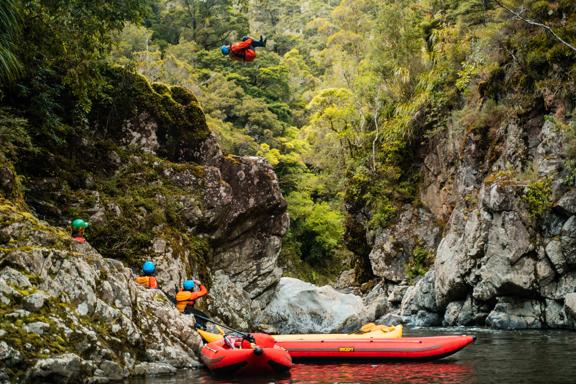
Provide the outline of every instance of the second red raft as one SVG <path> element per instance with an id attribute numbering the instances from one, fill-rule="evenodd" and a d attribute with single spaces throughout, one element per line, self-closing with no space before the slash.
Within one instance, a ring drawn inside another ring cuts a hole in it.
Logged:
<path id="1" fill-rule="evenodd" d="M 357 359 L 382 360 L 429 360 L 442 358 L 450 355 L 460 350 L 476 340 L 476 336 L 450 336 L 416 337 L 407 337 L 395 339 L 361 339 L 339 340 L 327 339 L 280 341 L 276 344 L 287 349 L 293 359 L 340 359 L 353 360 Z"/>
<path id="2" fill-rule="evenodd" d="M 292 367 L 292 360 L 286 349 L 275 344 L 275 340 L 269 335 L 256 333 L 252 335 L 253 339 L 248 339 L 240 337 L 227 337 L 223 339 L 206 344 L 201 351 L 201 359 L 210 371 L 216 374 L 253 375 L 286 373 Z"/>

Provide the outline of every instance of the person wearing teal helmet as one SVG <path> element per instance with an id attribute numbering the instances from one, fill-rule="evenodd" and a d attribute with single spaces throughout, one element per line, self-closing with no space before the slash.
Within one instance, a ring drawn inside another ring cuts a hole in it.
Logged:
<path id="1" fill-rule="evenodd" d="M 194 308 L 196 300 L 208 293 L 206 287 L 197 280 L 185 280 L 182 285 L 182 289 L 176 294 L 176 306 L 179 311 L 184 314 L 191 315 L 199 314 L 202 317 L 196 317 L 196 327 L 202 329 L 206 329 L 206 325 L 203 319 L 208 317 L 208 315 Z M 193 291 L 196 286 L 199 286 L 199 291 Z"/>
<path id="2" fill-rule="evenodd" d="M 158 283 L 156 278 L 154 275 L 156 271 L 156 265 L 151 261 L 146 261 L 142 267 L 142 275 L 136 277 L 136 283 L 143 286 L 147 288 L 151 288 L 156 289 L 158 288 Z"/>
<path id="3" fill-rule="evenodd" d="M 143 264 L 142 271 L 145 275 L 153 275 L 156 269 L 155 264 L 151 261 L 147 261 Z"/>
<path id="4" fill-rule="evenodd" d="M 77 218 L 72 220 L 70 224 L 71 230 L 71 235 L 74 240 L 80 243 L 85 243 L 86 241 L 84 237 L 84 235 L 85 229 L 89 227 L 89 223 L 79 218 Z"/>
<path id="5" fill-rule="evenodd" d="M 193 308 L 197 299 L 207 294 L 208 292 L 205 286 L 196 280 L 185 280 L 182 285 L 182 289 L 177 293 L 176 298 L 176 305 L 179 311 L 186 314 Z M 199 291 L 194 291 L 195 286 L 199 286 Z"/>
<path id="6" fill-rule="evenodd" d="M 183 290 L 186 291 L 193 291 L 195 286 L 195 282 L 192 280 L 185 280 L 183 284 Z"/>

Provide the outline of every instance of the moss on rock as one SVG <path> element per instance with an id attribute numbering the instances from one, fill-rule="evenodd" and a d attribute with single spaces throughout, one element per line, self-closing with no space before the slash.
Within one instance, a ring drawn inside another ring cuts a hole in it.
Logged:
<path id="1" fill-rule="evenodd" d="M 193 95 L 184 89 L 179 87 L 170 88 L 165 85 L 156 83 L 152 86 L 145 77 L 121 68 L 110 68 L 106 75 L 111 84 L 115 84 L 96 101 L 92 117 L 101 129 L 105 129 L 109 133 L 120 135 L 126 122 L 131 120 L 143 113 L 149 114 L 157 125 L 156 133 L 160 146 L 158 150 L 159 155 L 173 161 L 197 161 L 197 153 L 205 139 L 210 135 L 203 112 Z"/>

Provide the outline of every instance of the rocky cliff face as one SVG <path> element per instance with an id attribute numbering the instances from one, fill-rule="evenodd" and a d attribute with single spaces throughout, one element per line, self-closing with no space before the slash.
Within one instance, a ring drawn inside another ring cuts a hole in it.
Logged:
<path id="1" fill-rule="evenodd" d="M 568 161 L 567 151 L 571 143 L 567 127 L 572 123 L 546 114 L 543 106 L 526 117 L 509 121 L 503 120 L 492 126 L 477 130 L 467 130 L 456 123 L 451 123 L 424 148 L 421 168 L 420 207 L 404 206 L 396 224 L 369 237 L 367 242 L 373 246 L 370 256 L 372 272 L 385 282 L 388 296 L 383 298 L 394 310 L 380 321 L 406 321 L 420 325 L 486 325 L 497 328 L 575 328 L 575 321 L 572 297 L 576 289 L 574 282 L 574 254 L 576 190 L 573 185 L 573 172 Z M 406 275 L 408 261 L 419 247 L 429 250 L 434 260 L 428 273 L 411 287 Z"/>
<path id="2" fill-rule="evenodd" d="M 499 328 L 572 328 L 574 323 L 565 306 L 565 296 L 576 288 L 568 288 L 567 280 L 571 279 L 570 260 L 572 253 L 570 238 L 574 236 L 571 224 L 573 219 L 574 190 L 570 182 L 565 145 L 568 139 L 560 124 L 552 118 L 535 118 L 525 121 L 503 123 L 497 133 L 498 153 L 492 154 L 496 159 L 487 172 L 472 173 L 472 167 L 462 166 L 466 162 L 470 163 L 479 156 L 473 152 L 463 158 L 458 168 L 460 179 L 471 181 L 455 183 L 455 190 L 471 196 L 469 204 L 459 200 L 451 213 L 447 230 L 437 249 L 435 265 L 435 299 L 440 310 L 447 310 L 444 323 L 464 325 L 483 323 Z"/>
<path id="3" fill-rule="evenodd" d="M 2 344 L 2 360 L 10 363 L 9 375 L 36 364 L 28 375 L 60 375 L 72 364 L 82 375 L 109 376 L 107 369 L 123 375 L 192 365 L 198 340 L 190 328 L 193 322 L 176 312 L 163 294 L 137 288 L 130 281 L 146 258 L 156 261 L 160 287 L 171 295 L 185 278 L 200 278 L 208 287 L 210 295 L 197 305 L 233 325 L 248 328 L 260 309 L 266 305 L 281 275 L 276 263 L 283 235 L 289 224 L 285 203 L 272 168 L 260 158 L 224 156 L 206 125 L 202 111 L 193 95 L 180 88 L 148 83 L 144 78 L 122 70 L 111 70 L 108 75 L 111 87 L 94 102 L 93 111 L 85 125 L 72 130 L 58 143 L 37 143 L 41 150 L 2 168 L 12 176 L 2 186 L 2 220 L 0 224 L 0 243 L 2 298 L 2 318 L 13 319 L 2 323 L 1 332 L 10 337 Z M 71 217 L 82 217 L 92 223 L 86 235 L 90 245 L 72 244 L 63 230 Z M 43 338 L 53 339 L 53 347 L 44 347 Z M 53 361 L 37 360 L 65 354 Z M 75 383 L 77 376 L 65 379 Z"/>
<path id="4" fill-rule="evenodd" d="M 163 293 L 156 290 L 147 290 L 134 284 L 131 271 L 119 261 L 104 258 L 88 244 L 78 244 L 65 232 L 37 219 L 5 199 L 0 199 L 2 222 L 0 233 L 2 239 L 0 279 L 0 333 L 2 337 L 0 344 L 0 381 L 9 379 L 31 382 L 47 381 L 72 383 L 88 380 L 103 382 L 122 379 L 129 375 L 163 373 L 197 365 L 195 355 L 200 343 L 199 337 L 193 330 L 194 320 L 181 315 Z"/>

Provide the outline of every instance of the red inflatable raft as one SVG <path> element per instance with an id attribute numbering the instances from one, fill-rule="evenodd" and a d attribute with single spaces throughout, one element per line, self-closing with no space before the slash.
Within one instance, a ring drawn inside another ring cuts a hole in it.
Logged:
<path id="1" fill-rule="evenodd" d="M 277 345 L 273 337 L 265 334 L 256 333 L 251 335 L 252 339 L 238 337 L 228 336 L 223 339 L 206 344 L 201 351 L 201 360 L 212 373 L 219 374 L 250 375 L 287 373 L 292 366 L 292 360 L 286 349 Z"/>
<path id="2" fill-rule="evenodd" d="M 371 360 L 429 360 L 442 358 L 450 355 L 460 350 L 476 340 L 476 336 L 435 336 L 433 337 L 406 337 L 394 339 L 359 339 L 339 340 L 329 339 L 280 341 L 276 344 L 287 349 L 293 359 L 337 359 L 360 360 L 364 359 Z"/>

